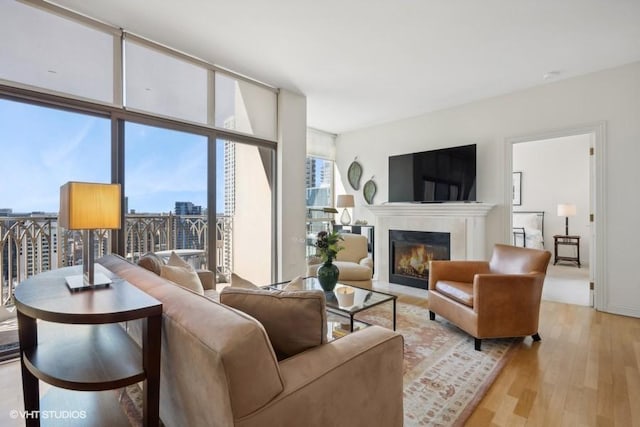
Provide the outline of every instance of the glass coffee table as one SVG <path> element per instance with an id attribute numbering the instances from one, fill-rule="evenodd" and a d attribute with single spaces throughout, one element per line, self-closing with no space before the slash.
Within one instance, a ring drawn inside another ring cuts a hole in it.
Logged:
<path id="1" fill-rule="evenodd" d="M 393 330 L 396 331 L 396 304 L 397 296 L 365 288 L 361 288 L 351 285 L 346 285 L 338 283 L 333 291 L 329 292 L 325 292 L 327 312 L 331 313 L 349 318 L 349 331 L 354 332 L 354 316 L 357 314 L 384 303 L 391 302 L 393 307 L 392 312 L 392 318 Z M 353 290 L 353 304 L 348 306 L 340 305 L 335 293 L 340 288 L 349 288 L 349 291 Z M 323 290 L 316 277 L 309 277 L 304 279 L 301 286 L 296 290 Z M 268 288 L 278 290 L 283 290 L 289 282 L 284 282 L 267 286 Z M 369 325 L 368 323 L 361 320 L 357 320 L 358 323 Z"/>

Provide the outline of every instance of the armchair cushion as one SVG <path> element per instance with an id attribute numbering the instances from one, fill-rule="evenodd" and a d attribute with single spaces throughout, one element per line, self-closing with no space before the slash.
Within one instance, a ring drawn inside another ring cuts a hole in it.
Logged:
<path id="1" fill-rule="evenodd" d="M 341 282 L 346 280 L 353 281 L 364 281 L 372 279 L 372 270 L 368 266 L 345 261 L 333 261 L 333 264 L 337 266 L 339 270 L 339 281 Z M 316 264 L 308 266 L 307 276 L 317 276 L 317 269 L 323 264 Z"/>
<path id="2" fill-rule="evenodd" d="M 469 307 L 473 307 L 473 283 L 450 281 L 441 280 L 441 281 L 436 282 L 435 289 L 444 295 Z"/>
<path id="3" fill-rule="evenodd" d="M 220 302 L 226 305 L 237 309 L 253 317 L 261 323 L 265 329 L 278 359 L 282 360 L 326 342 L 327 338 L 327 324 L 324 293 L 320 290 L 304 291 L 284 291 L 257 289 L 246 289 L 227 287 L 220 294 Z"/>

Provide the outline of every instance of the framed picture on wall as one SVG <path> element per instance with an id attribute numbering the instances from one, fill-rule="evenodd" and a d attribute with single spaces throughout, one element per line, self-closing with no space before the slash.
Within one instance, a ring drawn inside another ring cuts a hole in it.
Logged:
<path id="1" fill-rule="evenodd" d="M 520 206 L 522 201 L 521 197 L 522 185 L 522 172 L 513 172 L 512 177 L 513 178 L 512 183 L 512 205 L 516 206 Z"/>

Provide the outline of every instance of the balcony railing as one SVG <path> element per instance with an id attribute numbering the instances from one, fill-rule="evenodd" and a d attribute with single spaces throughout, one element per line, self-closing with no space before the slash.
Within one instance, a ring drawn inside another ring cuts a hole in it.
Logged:
<path id="1" fill-rule="evenodd" d="M 1 305 L 11 305 L 14 287 L 26 278 L 44 271 L 65 266 L 82 264 L 82 254 L 83 240 L 80 232 L 57 229 L 57 216 L 15 216 L 13 217 L 0 217 L 0 271 Z M 198 261 L 198 267 L 208 268 L 207 221 L 205 215 L 144 214 L 127 214 L 125 223 L 126 257 L 135 262 L 145 253 L 177 249 L 197 249 L 203 251 L 203 256 Z M 232 269 L 232 216 L 216 216 L 216 232 L 217 244 L 215 249 L 216 275 L 218 281 L 224 281 L 230 277 Z M 95 240 L 96 244 L 95 251 L 96 257 L 109 253 L 111 246 L 111 233 L 106 230 L 96 230 Z"/>

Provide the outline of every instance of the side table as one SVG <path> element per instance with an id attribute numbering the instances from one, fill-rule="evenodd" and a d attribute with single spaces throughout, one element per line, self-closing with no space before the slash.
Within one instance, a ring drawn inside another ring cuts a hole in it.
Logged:
<path id="1" fill-rule="evenodd" d="M 42 273 L 26 280 L 16 287 L 14 298 L 17 307 L 24 403 L 27 414 L 35 414 L 40 412 L 39 380 L 60 388 L 83 391 L 99 391 L 121 388 L 144 380 L 143 407 L 143 426 L 159 426 L 159 393 L 162 303 L 100 266 L 95 266 L 114 281 L 109 287 L 72 293 L 65 284 L 65 276 L 81 274 L 81 267 L 67 267 Z M 142 350 L 118 323 L 144 318 L 142 342 Z M 26 416 L 26 426 L 39 426 L 41 419 L 37 416 Z M 101 417 L 91 412 L 83 425 Z"/>
<path id="2" fill-rule="evenodd" d="M 576 263 L 579 269 L 581 267 L 580 258 L 580 236 L 572 235 L 554 235 L 554 266 L 560 261 L 566 261 Z M 558 254 L 559 246 L 572 246 L 576 248 L 576 256 L 562 256 Z"/>

